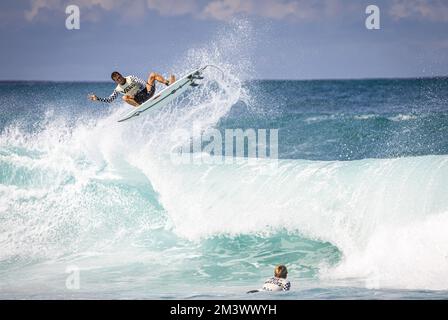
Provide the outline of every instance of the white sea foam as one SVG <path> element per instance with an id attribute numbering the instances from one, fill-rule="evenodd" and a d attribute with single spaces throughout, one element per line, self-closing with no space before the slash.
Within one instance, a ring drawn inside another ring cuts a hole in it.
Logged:
<path id="1" fill-rule="evenodd" d="M 417 119 L 417 116 L 413 115 L 405 114 L 399 114 L 397 115 L 392 117 L 388 117 L 389 120 L 394 121 L 407 121 Z"/>

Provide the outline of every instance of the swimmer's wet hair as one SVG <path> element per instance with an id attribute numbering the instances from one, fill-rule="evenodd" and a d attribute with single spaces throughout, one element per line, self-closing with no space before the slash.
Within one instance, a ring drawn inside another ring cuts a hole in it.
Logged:
<path id="1" fill-rule="evenodd" d="M 280 278 L 286 278 L 287 276 L 287 270 L 286 266 L 283 265 L 279 265 L 275 267 L 275 271 L 274 276 Z"/>
<path id="2" fill-rule="evenodd" d="M 121 75 L 118 71 L 114 71 L 113 73 L 112 71 L 111 77 L 113 81 L 115 77 Z"/>

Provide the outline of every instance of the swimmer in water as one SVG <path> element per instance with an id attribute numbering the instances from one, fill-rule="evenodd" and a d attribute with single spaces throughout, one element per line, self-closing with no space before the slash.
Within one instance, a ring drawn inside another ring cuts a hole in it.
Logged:
<path id="1" fill-rule="evenodd" d="M 274 273 L 274 277 L 272 277 L 266 280 L 263 286 L 262 290 L 267 291 L 289 291 L 291 286 L 290 281 L 286 280 L 288 272 L 286 266 L 282 265 L 279 265 L 275 267 Z"/>
<path id="2" fill-rule="evenodd" d="M 275 267 L 274 273 L 274 277 L 272 277 L 266 280 L 264 284 L 262 289 L 258 290 L 253 290 L 246 292 L 249 293 L 253 293 L 263 291 L 273 291 L 271 292 L 280 291 L 289 291 L 291 286 L 290 281 L 286 280 L 288 272 L 286 266 L 283 265 L 279 265 Z"/>

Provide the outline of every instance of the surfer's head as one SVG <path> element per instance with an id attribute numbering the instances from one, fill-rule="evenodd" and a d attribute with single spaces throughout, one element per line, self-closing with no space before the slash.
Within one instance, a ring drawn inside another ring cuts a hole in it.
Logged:
<path id="1" fill-rule="evenodd" d="M 117 71 L 113 71 L 115 72 L 112 72 L 111 76 L 112 80 L 118 84 L 119 84 L 123 85 L 126 81 L 126 79 Z"/>
<path id="2" fill-rule="evenodd" d="M 275 267 L 274 276 L 278 278 L 287 278 L 287 270 L 286 266 L 282 265 L 279 265 Z"/>

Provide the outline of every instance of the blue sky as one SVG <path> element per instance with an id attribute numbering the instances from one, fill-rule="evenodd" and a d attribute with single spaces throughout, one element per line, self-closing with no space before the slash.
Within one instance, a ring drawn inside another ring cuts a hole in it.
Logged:
<path id="1" fill-rule="evenodd" d="M 0 38 L 2 45 L 0 52 L 0 80 L 74 80 L 78 81 L 109 80 L 110 72 L 117 69 L 126 74 L 146 75 L 151 69 L 167 74 L 172 65 L 183 59 L 193 50 L 210 46 L 228 35 L 234 46 L 245 49 L 244 59 L 248 60 L 252 71 L 246 77 L 262 79 L 312 79 L 345 78 L 410 77 L 448 75 L 448 1 L 441 0 L 209 0 L 21 0 L 0 2 Z M 372 3 L 381 9 L 381 30 L 369 30 L 365 29 L 366 7 Z M 65 8 L 70 4 L 79 5 L 81 26 L 80 30 L 67 30 Z M 235 56 L 233 51 L 222 48 L 223 59 L 228 63 L 238 64 L 241 57 Z M 234 31 L 238 20 L 251 27 Z"/>

